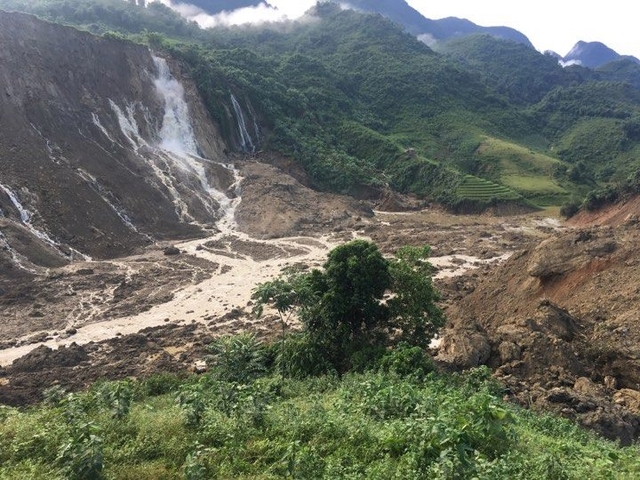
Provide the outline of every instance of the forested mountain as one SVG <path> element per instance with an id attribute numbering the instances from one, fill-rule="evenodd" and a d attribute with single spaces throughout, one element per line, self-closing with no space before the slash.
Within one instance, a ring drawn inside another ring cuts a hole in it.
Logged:
<path id="1" fill-rule="evenodd" d="M 595 70 L 579 67 L 561 68 L 552 55 L 543 55 L 523 44 L 486 35 L 467 35 L 437 44 L 437 53 L 385 17 L 347 10 L 330 3 L 319 4 L 308 13 L 309 21 L 254 27 L 200 29 L 160 3 L 144 6 L 118 0 L 52 0 L 46 1 L 0 0 L 1 8 L 28 11 L 52 20 L 74 24 L 92 31 L 127 36 L 131 41 L 147 43 L 182 60 L 195 79 L 211 113 L 227 137 L 232 137 L 234 126 L 223 112 L 230 92 L 244 99 L 255 113 L 263 149 L 271 149 L 291 157 L 307 171 L 316 188 L 355 194 L 365 189 L 389 187 L 425 196 L 456 208 L 498 202 L 558 204 L 613 181 L 620 182 L 639 167 L 640 142 L 636 132 L 640 104 L 637 97 L 638 71 L 634 65 L 622 62 Z M 408 18 L 417 19 L 404 2 L 375 2 L 375 8 L 408 25 Z"/>

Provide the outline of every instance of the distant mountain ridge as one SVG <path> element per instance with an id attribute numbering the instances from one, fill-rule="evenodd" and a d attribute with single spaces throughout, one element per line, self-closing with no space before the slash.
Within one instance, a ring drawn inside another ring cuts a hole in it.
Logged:
<path id="1" fill-rule="evenodd" d="M 626 58 L 640 65 L 640 60 L 632 56 L 621 55 L 601 42 L 591 42 L 579 41 L 574 46 L 562 59 L 564 64 L 577 64 L 589 68 L 597 68 L 614 61 Z"/>
<path id="2" fill-rule="evenodd" d="M 426 18 L 403 0 L 349 0 L 346 5 L 365 12 L 378 13 L 401 25 L 409 32 L 426 41 L 430 36 L 433 41 L 441 41 L 476 33 L 485 33 L 500 38 L 524 44 L 532 48 L 534 47 L 526 36 L 513 28 L 502 26 L 482 27 L 466 19 L 451 17 L 435 20 Z"/>
<path id="3" fill-rule="evenodd" d="M 487 34 L 497 38 L 508 40 L 525 45 L 531 48 L 536 48 L 524 33 L 507 26 L 493 26 L 487 27 L 478 25 L 467 19 L 454 17 L 449 17 L 435 20 L 426 18 L 404 0 L 349 0 L 344 2 L 334 2 L 346 7 L 368 13 L 378 13 L 398 24 L 425 43 L 433 47 L 435 43 L 476 34 Z M 616 60 L 628 59 L 635 63 L 640 65 L 640 60 L 632 56 L 622 55 L 600 42 L 591 42 L 579 41 L 564 57 L 556 52 L 545 52 L 555 57 L 564 65 L 580 65 L 584 67 L 594 69 Z M 194 5 L 208 13 L 212 14 L 265 4 L 272 8 L 276 8 L 267 0 L 224 0 L 213 2 L 209 0 L 182 0 L 174 3 Z"/>

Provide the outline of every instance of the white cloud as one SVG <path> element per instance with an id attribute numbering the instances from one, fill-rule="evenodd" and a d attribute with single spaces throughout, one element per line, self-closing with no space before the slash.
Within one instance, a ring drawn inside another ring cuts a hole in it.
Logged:
<path id="1" fill-rule="evenodd" d="M 430 47 L 434 46 L 437 42 L 436 38 L 431 34 L 427 33 L 422 34 L 418 35 L 417 39 L 425 44 Z"/>
<path id="2" fill-rule="evenodd" d="M 270 22 L 277 22 L 299 18 L 316 3 L 315 0 L 269 0 L 268 4 L 262 1 L 259 5 L 252 7 L 246 7 L 231 11 L 225 11 L 212 15 L 198 7 L 188 3 L 179 3 L 173 0 L 156 0 L 173 9 L 189 20 L 195 21 L 203 28 L 248 24 L 260 24 Z"/>
<path id="3" fill-rule="evenodd" d="M 558 62 L 563 68 L 575 65 L 582 65 L 582 61 L 578 59 L 572 59 L 567 61 L 559 60 L 559 62 Z"/>

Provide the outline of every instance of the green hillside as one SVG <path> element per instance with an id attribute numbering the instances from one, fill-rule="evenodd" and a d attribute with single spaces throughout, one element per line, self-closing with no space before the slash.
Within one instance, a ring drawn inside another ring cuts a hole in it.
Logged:
<path id="1" fill-rule="evenodd" d="M 466 174 L 481 177 L 518 194 L 498 195 L 500 202 L 521 202 L 527 199 L 542 206 L 555 205 L 633 174 L 638 167 L 637 153 L 640 142 L 640 91 L 637 87 L 637 69 L 622 62 L 593 71 L 581 67 L 561 68 L 552 56 L 545 56 L 524 45 L 484 35 L 471 35 L 439 44 L 437 53 L 384 17 L 345 10 L 331 3 L 317 4 L 308 20 L 277 26 L 218 28 L 202 30 L 165 6 L 151 2 L 148 7 L 118 0 L 0 0 L 0 7 L 33 12 L 45 18 L 151 45 L 182 60 L 195 79 L 210 111 L 231 144 L 235 126 L 229 103 L 232 93 L 255 112 L 262 131 L 261 147 L 287 155 L 304 167 L 317 188 L 345 193 L 361 191 L 361 186 L 380 188 L 388 185 L 403 192 L 412 192 L 451 206 L 481 198 L 465 188 L 457 188 Z"/>

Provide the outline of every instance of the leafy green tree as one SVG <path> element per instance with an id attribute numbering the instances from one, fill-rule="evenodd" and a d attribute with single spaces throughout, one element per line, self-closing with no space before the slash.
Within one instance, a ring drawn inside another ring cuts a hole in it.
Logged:
<path id="1" fill-rule="evenodd" d="M 389 266 L 394 296 L 387 302 L 393 320 L 392 325 L 399 340 L 415 345 L 426 347 L 439 330 L 444 324 L 446 319 L 442 310 L 437 306 L 440 296 L 432 282 L 433 267 L 427 261 L 430 254 L 429 246 L 417 247 L 407 247 L 401 248 L 390 262 Z"/>
<path id="2" fill-rule="evenodd" d="M 279 312 L 282 320 L 294 313 L 301 320 L 307 341 L 303 342 L 306 346 L 313 345 L 339 373 L 351 369 L 351 357 L 358 352 L 359 359 L 365 350 L 402 341 L 408 344 L 425 347 L 444 322 L 444 315 L 435 302 L 440 299 L 431 282 L 431 267 L 426 261 L 429 251 L 428 247 L 400 249 L 396 257 L 390 260 L 385 258 L 374 243 L 363 240 L 356 240 L 335 248 L 329 254 L 323 269 L 292 275 L 288 272 L 276 279 L 256 287 L 253 297 L 256 302 L 255 312 L 260 314 L 264 305 L 269 304 Z M 284 329 L 282 350 L 284 353 Z"/>
<path id="3" fill-rule="evenodd" d="M 224 381 L 246 383 L 256 378 L 266 370 L 265 352 L 261 342 L 253 333 L 243 333 L 238 335 L 221 337 L 214 340 L 209 347 L 211 354 L 207 361 L 212 366 L 215 376 Z"/>

